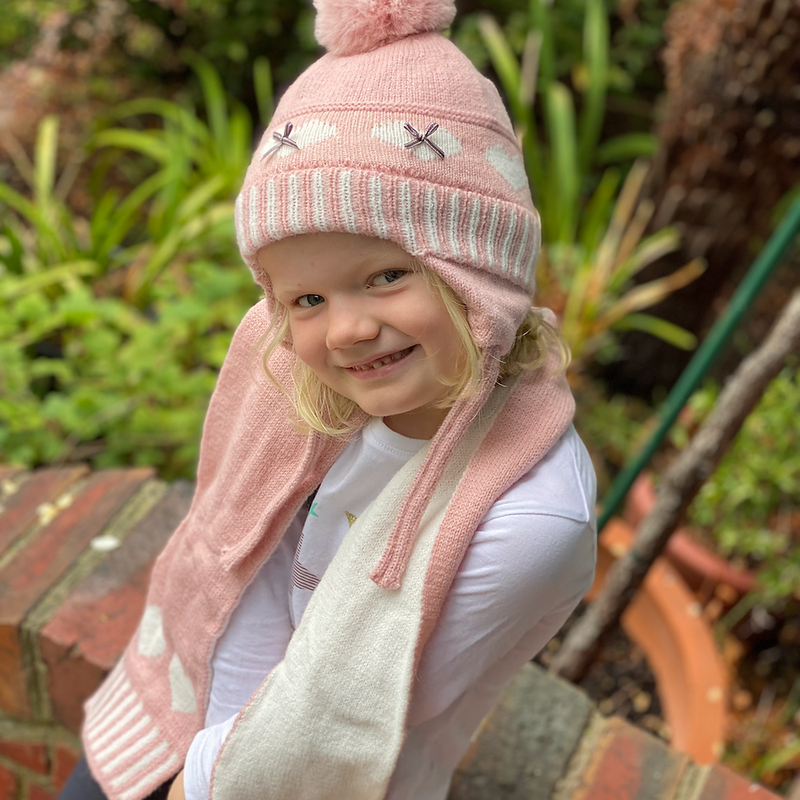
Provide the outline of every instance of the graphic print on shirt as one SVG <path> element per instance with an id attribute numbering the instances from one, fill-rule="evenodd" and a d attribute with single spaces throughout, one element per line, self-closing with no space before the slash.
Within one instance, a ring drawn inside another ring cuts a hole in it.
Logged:
<path id="1" fill-rule="evenodd" d="M 316 588 L 320 581 L 320 577 L 316 576 L 302 565 L 299 561 L 299 556 L 302 546 L 304 533 L 301 534 L 296 550 L 292 566 L 291 579 L 289 594 L 292 595 L 294 588 L 303 588 L 312 591 Z"/>

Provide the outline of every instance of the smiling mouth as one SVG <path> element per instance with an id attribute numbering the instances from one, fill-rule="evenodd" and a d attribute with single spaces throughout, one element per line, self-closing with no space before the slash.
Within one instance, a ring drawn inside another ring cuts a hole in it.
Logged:
<path id="1" fill-rule="evenodd" d="M 349 367 L 348 369 L 354 371 L 370 371 L 379 369 L 391 363 L 399 361 L 409 355 L 413 349 L 413 346 L 368 363 L 356 366 Z"/>

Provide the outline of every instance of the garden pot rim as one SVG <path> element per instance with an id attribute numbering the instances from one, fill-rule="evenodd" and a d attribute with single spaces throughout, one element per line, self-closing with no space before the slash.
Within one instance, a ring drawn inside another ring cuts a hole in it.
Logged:
<path id="1" fill-rule="evenodd" d="M 671 728 L 671 744 L 675 749 L 688 755 L 698 764 L 714 763 L 722 753 L 727 721 L 727 700 L 731 683 L 728 671 L 716 647 L 711 627 L 702 615 L 697 599 L 674 568 L 663 558 L 659 558 L 652 566 L 641 587 L 622 616 L 622 625 L 629 637 L 641 647 L 654 674 L 666 721 Z M 596 597 L 614 560 L 629 549 L 635 538 L 634 529 L 621 518 L 612 518 L 600 534 L 595 583 L 585 599 L 590 601 Z"/>
<path id="2" fill-rule="evenodd" d="M 691 526 L 679 526 L 670 537 L 665 550 L 665 555 L 679 572 L 690 587 L 696 590 L 712 588 L 720 584 L 724 584 L 734 588 L 740 597 L 753 590 L 757 581 L 754 573 L 731 564 L 729 560 L 705 546 L 691 532 Z M 629 490 L 625 503 L 624 518 L 635 529 L 651 511 L 656 499 L 656 492 L 653 482 L 653 473 L 647 470 L 640 473 Z"/>

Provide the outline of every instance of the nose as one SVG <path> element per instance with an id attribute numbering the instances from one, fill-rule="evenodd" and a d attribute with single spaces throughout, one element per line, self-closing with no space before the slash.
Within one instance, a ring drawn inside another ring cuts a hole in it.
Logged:
<path id="1" fill-rule="evenodd" d="M 363 303 L 359 303 L 352 300 L 340 300 L 336 302 L 331 301 L 328 308 L 328 325 L 326 339 L 326 344 L 329 350 L 334 350 L 348 348 L 360 342 L 372 340 L 378 337 L 380 330 L 380 323 L 368 310 Z"/>

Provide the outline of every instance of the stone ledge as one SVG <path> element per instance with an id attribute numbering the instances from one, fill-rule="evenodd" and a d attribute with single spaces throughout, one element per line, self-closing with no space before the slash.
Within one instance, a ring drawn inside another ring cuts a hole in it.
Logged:
<path id="1" fill-rule="evenodd" d="M 91 474 L 83 467 L 23 472 L 0 464 L 0 800 L 53 800 L 79 756 L 79 731 L 82 701 L 93 691 L 122 653 L 141 616 L 149 574 L 156 557 L 190 505 L 193 486 L 182 481 L 168 487 L 154 479 L 150 470 L 106 470 Z M 602 717 L 581 691 L 530 663 L 517 675 L 482 725 L 454 778 L 450 800 L 777 800 L 776 796 L 718 764 L 702 768 L 657 739 L 619 719 Z M 97 544 L 120 545 L 107 552 Z"/>

